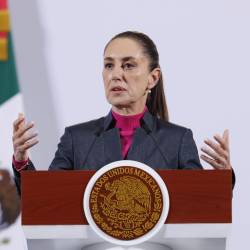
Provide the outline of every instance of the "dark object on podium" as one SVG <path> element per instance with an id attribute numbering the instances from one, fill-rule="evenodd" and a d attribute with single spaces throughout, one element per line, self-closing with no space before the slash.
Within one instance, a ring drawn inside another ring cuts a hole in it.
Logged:
<path id="1" fill-rule="evenodd" d="M 17 193 L 16 187 L 13 180 L 12 180 L 8 171 L 6 170 L 0 170 L 0 206 L 1 212 L 0 210 L 1 215 L 0 222 L 0 229 L 8 226 L 14 223 L 16 220 L 20 212 L 20 199 Z"/>

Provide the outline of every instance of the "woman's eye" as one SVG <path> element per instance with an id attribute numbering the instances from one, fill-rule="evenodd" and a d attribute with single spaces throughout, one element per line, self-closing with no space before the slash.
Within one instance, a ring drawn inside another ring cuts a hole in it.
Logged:
<path id="1" fill-rule="evenodd" d="M 113 65 L 112 63 L 107 63 L 103 66 L 107 69 L 112 69 Z"/>
<path id="2" fill-rule="evenodd" d="M 136 66 L 130 63 L 127 63 L 123 65 L 123 69 L 131 69 L 135 67 Z"/>

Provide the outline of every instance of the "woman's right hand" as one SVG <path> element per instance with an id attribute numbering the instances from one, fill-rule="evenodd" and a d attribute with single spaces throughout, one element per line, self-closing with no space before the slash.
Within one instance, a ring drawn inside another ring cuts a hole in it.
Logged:
<path id="1" fill-rule="evenodd" d="M 13 137 L 12 137 L 14 153 L 14 157 L 16 161 L 23 161 L 28 160 L 28 149 L 38 143 L 37 133 L 32 131 L 33 126 L 34 128 L 34 123 L 32 122 L 27 123 L 25 122 L 25 118 L 23 114 L 19 114 L 17 119 L 14 121 L 13 126 Z"/>

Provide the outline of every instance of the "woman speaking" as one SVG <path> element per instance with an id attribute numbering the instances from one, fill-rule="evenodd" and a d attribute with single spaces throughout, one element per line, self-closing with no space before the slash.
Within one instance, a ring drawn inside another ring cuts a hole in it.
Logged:
<path id="1" fill-rule="evenodd" d="M 49 168 L 51 170 L 71 170 L 98 169 L 111 162 L 124 159 L 139 161 L 155 168 L 162 169 L 202 169 L 197 150 L 191 130 L 169 122 L 168 111 L 166 103 L 162 76 L 157 48 L 151 39 L 143 33 L 127 31 L 119 34 L 112 38 L 105 47 L 103 56 L 104 58 L 103 79 L 106 97 L 112 108 L 108 115 L 95 120 L 79 124 L 66 128 L 58 146 L 55 156 Z M 34 166 L 29 158 L 28 149 L 38 143 L 37 134 L 31 131 L 35 123 L 26 123 L 24 115 L 19 115 L 18 119 L 14 122 L 13 143 L 14 148 L 13 165 L 17 185 L 20 186 L 20 171 L 28 169 L 35 170 Z M 201 148 L 204 154 L 200 157 L 216 169 L 231 169 L 229 150 L 229 137 L 227 129 L 222 136 L 215 135 L 213 140 L 205 139 L 206 147 Z"/>

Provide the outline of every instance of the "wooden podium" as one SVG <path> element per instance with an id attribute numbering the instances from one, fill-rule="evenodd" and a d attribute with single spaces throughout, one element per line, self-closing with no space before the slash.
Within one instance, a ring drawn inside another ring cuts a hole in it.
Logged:
<path id="1" fill-rule="evenodd" d="M 166 221 L 160 232 L 149 241 L 156 242 L 176 250 L 195 250 L 219 250 L 226 249 L 226 240 L 229 234 L 232 221 L 232 175 L 231 170 L 156 170 L 160 175 L 166 184 L 169 193 L 170 203 L 169 213 Z M 103 250 L 107 249 L 104 240 L 95 234 L 88 224 L 83 212 L 83 199 L 85 187 L 95 171 L 88 171 L 22 171 L 22 223 L 25 235 L 28 241 L 29 250 L 76 249 L 82 249 L 95 250 L 91 245 L 95 243 L 100 243 Z M 139 246 L 134 247 L 120 247 L 111 249 L 144 249 Z"/>

